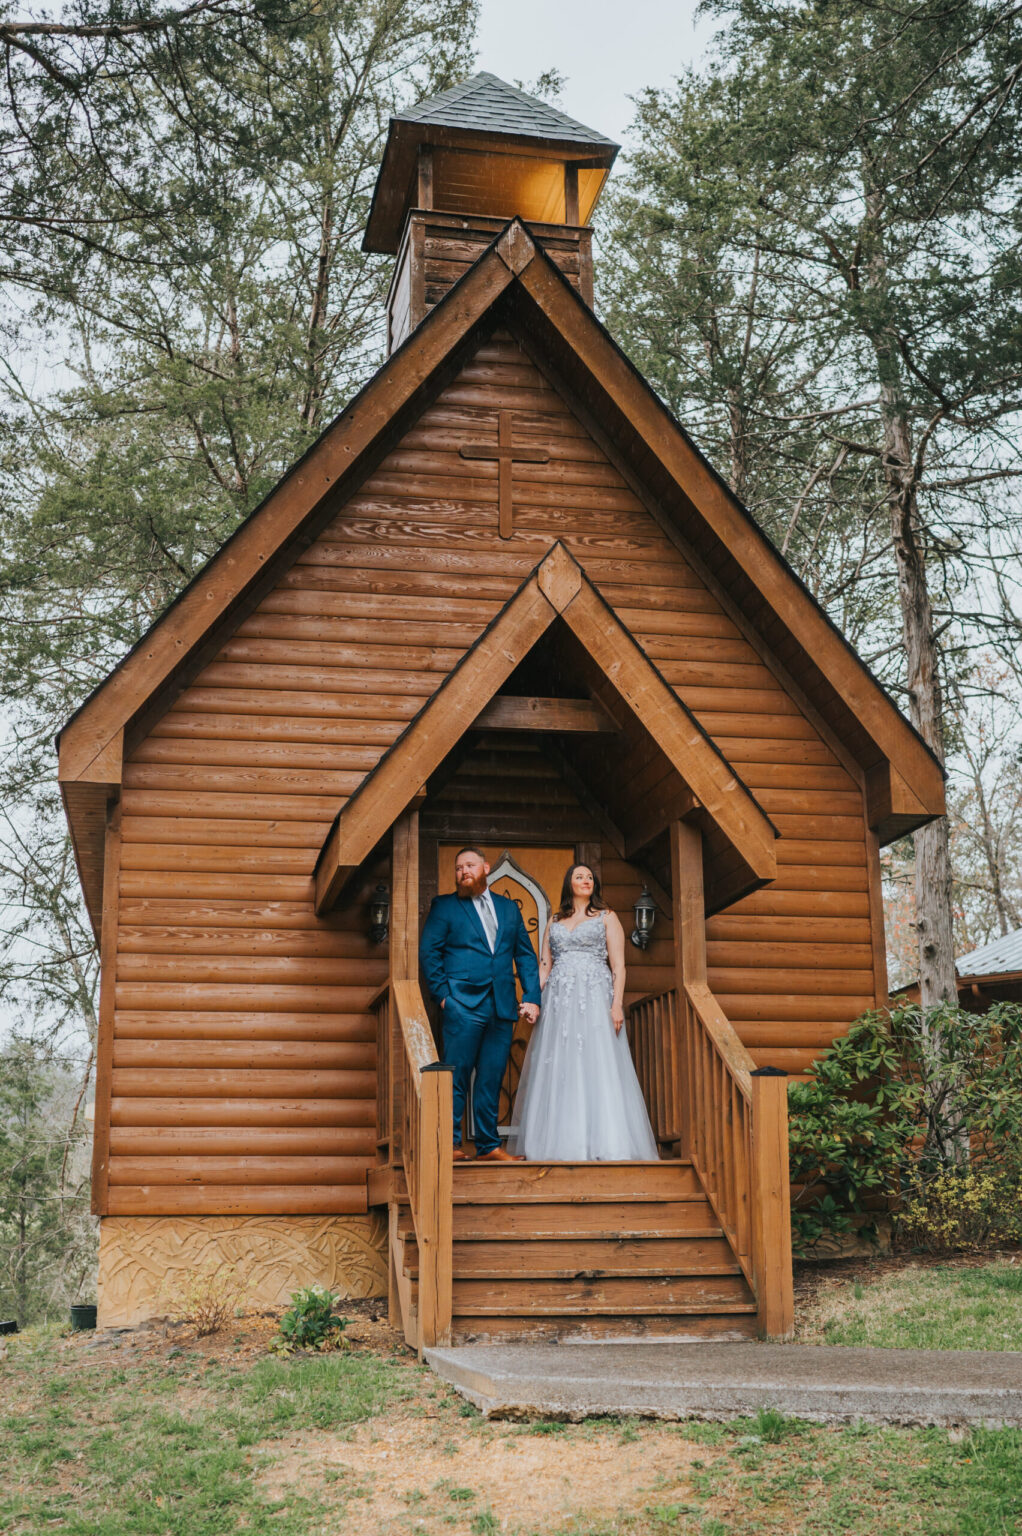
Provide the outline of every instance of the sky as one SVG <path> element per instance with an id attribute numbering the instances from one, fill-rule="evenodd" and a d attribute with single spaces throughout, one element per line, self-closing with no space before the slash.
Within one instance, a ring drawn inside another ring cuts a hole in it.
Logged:
<path id="1" fill-rule="evenodd" d="M 696 0 L 629 0 L 624 17 L 618 0 L 482 0 L 478 36 L 478 67 L 510 81 L 533 82 L 544 71 L 555 67 L 568 81 L 557 106 L 586 125 L 622 142 L 633 114 L 629 98 L 650 85 L 667 86 L 711 43 L 715 24 L 705 19 L 695 22 Z"/>

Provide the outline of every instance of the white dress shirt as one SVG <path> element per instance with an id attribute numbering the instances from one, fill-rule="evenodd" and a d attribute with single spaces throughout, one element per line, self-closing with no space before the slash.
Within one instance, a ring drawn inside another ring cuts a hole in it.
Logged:
<path id="1" fill-rule="evenodd" d="M 478 914 L 491 951 L 494 952 L 495 948 L 496 931 L 498 926 L 497 916 L 491 892 L 487 888 L 482 894 L 473 898 L 473 902 Z M 492 921 L 493 935 L 491 938 L 484 915 L 484 910 L 489 912 Z"/>

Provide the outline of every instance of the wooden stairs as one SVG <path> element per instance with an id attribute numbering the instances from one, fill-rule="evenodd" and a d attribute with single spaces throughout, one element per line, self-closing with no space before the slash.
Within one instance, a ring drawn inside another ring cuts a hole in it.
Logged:
<path id="1" fill-rule="evenodd" d="M 757 1303 L 690 1161 L 666 1160 L 660 1162 L 484 1164 L 453 1165 L 452 1342 L 636 1338 L 745 1339 L 757 1334 Z M 393 1294 L 408 1343 L 417 1343 L 419 1256 L 405 1183 L 399 1176 L 388 1191 Z"/>
<path id="2" fill-rule="evenodd" d="M 704 982 L 641 1000 L 630 1009 L 629 1040 L 657 1141 L 687 1155 L 646 1162 L 454 1163 L 451 1156 L 452 1070 L 440 1062 L 417 981 L 395 979 L 372 1000 L 377 1022 L 377 1165 L 367 1171 L 367 1204 L 389 1208 L 389 1316 L 417 1352 L 453 1341 L 785 1338 L 793 1325 L 786 1078 L 758 1070 Z"/>

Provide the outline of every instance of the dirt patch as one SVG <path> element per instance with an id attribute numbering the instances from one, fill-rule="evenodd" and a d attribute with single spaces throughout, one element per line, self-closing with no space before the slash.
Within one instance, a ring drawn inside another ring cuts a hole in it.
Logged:
<path id="1" fill-rule="evenodd" d="M 181 1350 L 211 1365 L 250 1362 L 267 1354 L 272 1339 L 278 1332 L 280 1311 L 246 1311 L 215 1334 L 200 1338 L 191 1324 L 169 1318 L 157 1318 L 133 1328 L 70 1334 L 60 1345 L 65 1350 L 79 1350 L 126 1359 L 173 1359 Z M 376 1353 L 405 1349 L 404 1337 L 387 1323 L 386 1301 L 372 1299 L 345 1301 L 341 1306 L 342 1315 L 349 1320 L 344 1336 L 349 1347 Z"/>
<path id="2" fill-rule="evenodd" d="M 584 1435 L 574 1426 L 564 1435 L 553 1425 L 547 1434 L 518 1426 L 462 1427 L 444 1410 L 431 1418 L 419 1412 L 397 1412 L 339 1435 L 313 1435 L 275 1457 L 259 1476 L 263 1493 L 283 1500 L 296 1490 L 319 1493 L 343 1506 L 345 1536 L 380 1536 L 381 1530 L 419 1532 L 426 1536 L 454 1531 L 558 1532 L 583 1513 L 587 1522 L 627 1517 L 654 1505 L 676 1504 L 692 1493 L 687 1471 L 707 1453 L 666 1426 L 599 1425 Z"/>

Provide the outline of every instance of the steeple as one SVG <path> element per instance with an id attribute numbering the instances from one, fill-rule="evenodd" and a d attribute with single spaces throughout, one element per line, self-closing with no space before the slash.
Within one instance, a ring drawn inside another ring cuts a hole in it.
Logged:
<path id="1" fill-rule="evenodd" d="M 591 215 L 619 148 L 613 141 L 485 71 L 392 118 L 363 243 L 365 250 L 398 254 L 388 305 L 389 348 L 399 344 L 511 217 L 520 216 L 588 302 L 592 303 Z"/>

